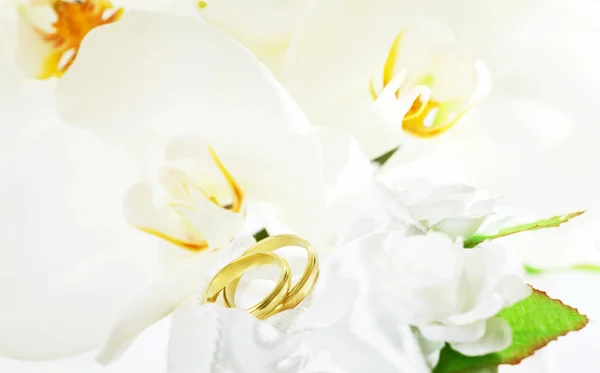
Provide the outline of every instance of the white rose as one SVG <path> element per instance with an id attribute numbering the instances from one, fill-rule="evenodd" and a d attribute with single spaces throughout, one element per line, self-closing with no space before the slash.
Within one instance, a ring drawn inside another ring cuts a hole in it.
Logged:
<path id="1" fill-rule="evenodd" d="M 383 182 L 400 202 L 406 206 L 412 216 L 427 228 L 436 231 L 441 231 L 454 238 L 461 236 L 467 238 L 476 233 L 487 218 L 494 213 L 496 200 L 491 198 L 488 192 L 478 190 L 471 186 L 461 183 L 432 183 L 430 178 L 406 175 L 403 167 L 388 173 L 382 178 Z"/>
<path id="2" fill-rule="evenodd" d="M 386 298 L 404 321 L 418 328 L 427 340 L 447 342 L 456 350 L 466 355 L 475 356 L 502 350 L 510 345 L 512 338 L 510 327 L 503 319 L 495 317 L 501 310 L 528 296 L 531 289 L 516 277 L 501 274 L 506 260 L 502 248 L 494 243 L 487 243 L 473 249 L 464 249 L 462 242 L 436 232 L 430 232 L 424 235 L 407 237 L 401 233 L 375 234 L 385 253 L 381 258 L 375 259 L 373 269 L 377 271 L 386 289 Z"/>

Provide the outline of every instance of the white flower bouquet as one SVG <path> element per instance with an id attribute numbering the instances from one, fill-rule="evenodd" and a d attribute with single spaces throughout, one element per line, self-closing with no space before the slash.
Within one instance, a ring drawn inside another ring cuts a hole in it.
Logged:
<path id="1" fill-rule="evenodd" d="M 569 306 L 528 285 L 503 245 L 503 236 L 556 227 L 582 214 L 575 212 L 540 220 L 511 218 L 518 211 L 495 198 L 504 172 L 499 162 L 480 168 L 489 158 L 468 156 L 469 146 L 484 146 L 465 129 L 497 119 L 512 80 L 536 77 L 503 71 L 494 56 L 508 48 L 496 35 L 530 9 L 512 2 L 493 2 L 483 10 L 473 1 L 408 4 L 400 0 L 329 0 L 243 3 L 234 0 L 121 2 L 102 0 L 31 0 L 3 5 L 0 61 L 3 193 L 0 262 L 2 306 L 0 321 L 0 356 L 37 361 L 60 358 L 104 346 L 95 360 L 106 366 L 117 360 L 143 331 L 163 318 L 171 317 L 167 373 L 305 373 L 424 372 L 447 373 L 496 371 L 499 365 L 517 364 L 562 335 L 582 329 L 589 319 Z M 558 116 L 542 141 L 546 147 L 560 141 L 565 125 Z M 467 159 L 465 163 L 440 162 L 442 148 Z M 497 75 L 501 93 L 486 98 Z M 468 185 L 473 176 L 495 194 Z M 493 158 L 514 159 L 514 153 L 493 151 Z M 517 116 L 525 132 L 530 124 L 525 116 Z M 474 34 L 490 37 L 484 47 Z M 503 132 L 488 132 L 500 142 Z M 516 102 L 511 113 L 525 112 Z M 473 56 L 472 50 L 480 52 L 486 63 Z"/>

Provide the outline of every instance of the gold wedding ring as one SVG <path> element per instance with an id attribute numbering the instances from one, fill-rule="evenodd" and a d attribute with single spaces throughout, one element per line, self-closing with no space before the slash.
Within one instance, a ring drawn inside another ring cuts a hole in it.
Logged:
<path id="1" fill-rule="evenodd" d="M 270 253 L 256 253 L 251 255 L 241 257 L 235 260 L 223 268 L 213 279 L 209 285 L 205 295 L 205 302 L 210 303 L 214 303 L 226 286 L 234 280 L 240 278 L 247 270 L 265 265 L 277 265 L 281 270 L 281 274 L 274 288 L 263 300 L 247 310 L 250 313 L 260 319 L 268 317 L 279 305 L 286 296 L 291 285 L 291 271 L 287 262 L 277 255 Z"/>
<path id="2" fill-rule="evenodd" d="M 205 302 L 215 302 L 222 292 L 226 307 L 235 307 L 235 293 L 240 280 L 243 274 L 250 269 L 266 265 L 274 265 L 279 267 L 281 271 L 280 276 L 273 290 L 261 301 L 246 311 L 260 319 L 264 319 L 281 311 L 294 308 L 303 301 L 313 288 L 319 275 L 318 260 L 312 245 L 307 241 L 291 234 L 283 234 L 269 237 L 257 243 L 246 251 L 243 255 L 226 266 L 213 278 L 209 285 L 204 298 Z M 301 277 L 292 288 L 291 283 L 291 272 L 288 262 L 273 252 L 278 249 L 289 246 L 302 247 L 307 253 L 307 259 L 305 268 Z"/>

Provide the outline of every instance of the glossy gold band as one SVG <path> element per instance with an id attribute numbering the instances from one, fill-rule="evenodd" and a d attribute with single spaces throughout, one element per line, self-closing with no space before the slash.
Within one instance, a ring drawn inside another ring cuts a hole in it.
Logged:
<path id="1" fill-rule="evenodd" d="M 235 293 L 242 275 L 249 269 L 265 265 L 277 265 L 282 271 L 274 289 L 260 302 L 246 311 L 260 319 L 264 319 L 284 310 L 293 308 L 303 301 L 313 288 L 319 275 L 318 260 L 312 245 L 307 241 L 291 234 L 286 234 L 269 237 L 259 242 L 247 250 L 242 256 L 225 267 L 213 278 L 205 294 L 205 302 L 215 302 L 221 292 L 223 294 L 224 302 L 227 307 L 235 307 Z M 307 253 L 307 262 L 301 278 L 291 287 L 291 273 L 288 263 L 273 252 L 278 249 L 289 246 L 296 246 L 305 249 Z"/>
<path id="2" fill-rule="evenodd" d="M 229 264 L 219 271 L 210 283 L 205 293 L 204 301 L 208 303 L 214 303 L 223 290 L 233 281 L 240 278 L 244 273 L 250 269 L 265 265 L 277 265 L 281 270 L 281 274 L 273 290 L 259 303 L 247 310 L 250 313 L 260 319 L 268 317 L 279 305 L 286 296 L 291 285 L 291 271 L 287 262 L 277 255 L 270 253 L 255 253 L 250 255 L 240 257 Z"/>

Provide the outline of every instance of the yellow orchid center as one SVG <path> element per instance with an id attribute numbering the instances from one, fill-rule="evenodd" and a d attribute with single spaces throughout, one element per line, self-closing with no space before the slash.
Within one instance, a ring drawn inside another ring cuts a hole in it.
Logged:
<path id="1" fill-rule="evenodd" d="M 197 210 L 197 198 L 204 198 L 216 205 L 231 212 L 245 214 L 245 194 L 243 189 L 227 169 L 212 148 L 208 145 L 208 151 L 213 164 L 225 183 L 218 186 L 203 182 L 201 185 L 193 180 L 186 172 L 173 168 L 163 179 L 163 185 L 169 195 L 171 202 L 169 211 L 162 212 L 170 215 L 177 220 L 180 227 L 175 234 L 159 227 L 152 227 L 145 225 L 135 225 L 138 229 L 151 234 L 189 251 L 198 252 L 205 250 L 210 246 L 201 233 L 202 227 L 197 227 L 183 214 L 176 211 L 180 208 L 191 210 Z"/>
<path id="2" fill-rule="evenodd" d="M 75 1 L 55 0 L 51 2 L 51 6 L 56 16 L 56 20 L 52 25 L 53 31 L 49 32 L 41 29 L 36 30 L 44 42 L 50 47 L 50 51 L 43 63 L 43 67 L 37 78 L 46 79 L 53 76 L 60 77 L 65 73 L 75 60 L 82 40 L 93 28 L 117 21 L 123 15 L 123 9 L 114 9 L 110 1 L 102 0 L 83 0 Z"/>
<path id="3" fill-rule="evenodd" d="M 433 100 L 429 100 L 424 104 L 418 99 L 413 104 L 409 111 L 406 114 L 402 122 L 402 129 L 418 137 L 429 138 L 439 135 L 446 131 L 456 124 L 469 110 L 460 110 L 460 102 L 454 102 L 450 101 L 441 104 Z"/>
<path id="4" fill-rule="evenodd" d="M 471 106 L 465 107 L 465 99 L 457 99 L 438 101 L 430 96 L 425 98 L 420 94 L 402 119 L 402 129 L 407 132 L 417 137 L 426 138 L 434 137 L 448 130 L 453 126 L 470 110 Z M 400 72 L 398 66 L 398 57 L 402 44 L 404 32 L 400 32 L 394 40 L 388 52 L 382 74 L 382 87 L 379 93 L 372 78 L 370 82 L 370 94 L 375 102 L 379 99 L 383 90 L 392 83 L 394 79 Z M 423 87 L 431 91 L 436 80 L 435 73 L 427 73 L 411 80 L 410 84 L 405 81 L 394 93 L 399 100 L 404 93 L 417 86 Z M 411 72 L 403 71 L 410 74 Z"/>

